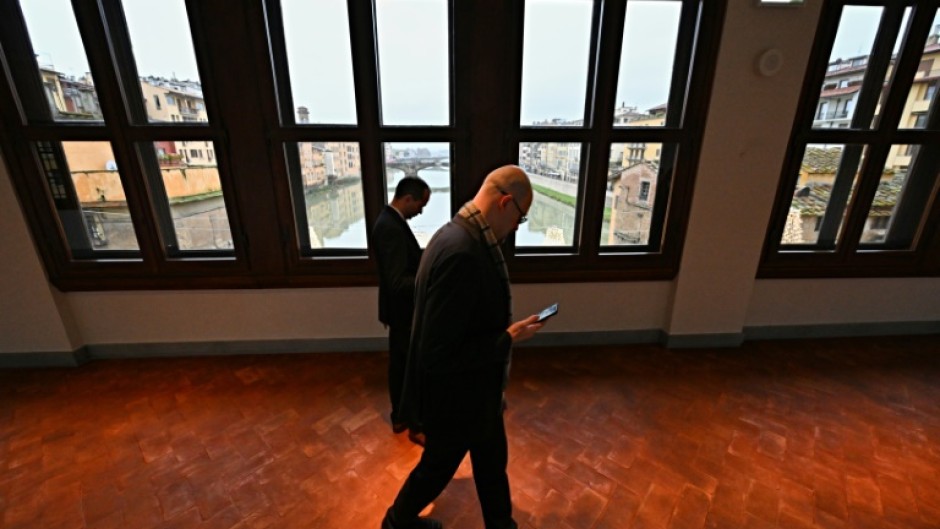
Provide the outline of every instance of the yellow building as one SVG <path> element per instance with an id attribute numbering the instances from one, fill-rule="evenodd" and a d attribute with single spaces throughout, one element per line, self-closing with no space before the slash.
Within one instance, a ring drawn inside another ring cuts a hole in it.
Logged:
<path id="1" fill-rule="evenodd" d="M 661 154 L 662 143 L 628 143 L 623 145 L 621 164 L 625 169 L 645 161 L 658 161 Z M 664 126 L 666 117 L 667 106 L 665 104 L 649 109 L 647 114 L 638 115 L 623 124 L 623 126 L 632 127 L 660 127 Z"/>
<path id="2" fill-rule="evenodd" d="M 929 110 L 932 102 L 937 99 L 937 93 L 940 85 L 940 29 L 939 25 L 934 27 L 933 31 L 927 41 L 921 61 L 915 75 L 911 89 L 903 110 L 900 124 L 900 128 L 924 129 Z M 908 167 L 912 160 L 912 147 L 905 145 L 898 145 L 891 150 L 887 162 L 887 167 L 899 169 Z"/>

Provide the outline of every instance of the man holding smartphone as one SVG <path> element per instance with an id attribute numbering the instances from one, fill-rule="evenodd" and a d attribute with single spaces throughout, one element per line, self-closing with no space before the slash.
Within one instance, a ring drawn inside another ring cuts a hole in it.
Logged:
<path id="1" fill-rule="evenodd" d="M 531 338 L 542 326 L 535 314 L 514 323 L 511 318 L 510 282 L 499 244 L 523 222 L 534 197 L 527 174 L 516 166 L 502 166 L 489 174 L 473 200 L 464 205 L 452 220 L 435 233 L 423 254 L 416 278 L 415 315 L 401 410 L 407 420 L 421 423 L 427 439 L 422 457 L 407 479 L 382 522 L 382 529 L 434 529 L 442 527 L 439 521 L 417 515 L 445 489 L 465 455 L 469 453 L 486 529 L 515 529 L 507 472 L 507 443 L 503 420 L 503 393 L 507 381 L 512 345 Z"/>

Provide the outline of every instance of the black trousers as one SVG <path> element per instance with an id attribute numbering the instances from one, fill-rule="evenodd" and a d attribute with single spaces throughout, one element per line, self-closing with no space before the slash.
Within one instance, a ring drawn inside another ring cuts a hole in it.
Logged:
<path id="1" fill-rule="evenodd" d="M 389 336 L 388 343 L 389 353 L 388 384 L 391 407 L 391 416 L 393 424 L 403 422 L 399 412 L 402 389 L 405 377 L 407 356 L 410 343 L 411 324 L 407 324 L 389 325 Z"/>
<path id="2" fill-rule="evenodd" d="M 468 440 L 436 432 L 431 425 L 425 425 L 426 443 L 422 457 L 403 485 L 391 509 L 392 518 L 399 524 L 406 525 L 415 520 L 420 512 L 440 494 L 453 477 L 466 454 L 470 455 L 475 486 L 482 509 L 486 529 L 508 529 L 517 527 L 511 516 L 512 509 L 508 477 L 506 471 L 508 460 L 507 440 L 502 416 L 500 415 L 494 428 L 488 430 L 492 433 L 480 439 Z"/>

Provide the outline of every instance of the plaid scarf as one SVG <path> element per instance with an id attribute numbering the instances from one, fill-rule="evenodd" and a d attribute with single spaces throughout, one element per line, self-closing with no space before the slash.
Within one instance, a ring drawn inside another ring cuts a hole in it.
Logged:
<path id="1" fill-rule="evenodd" d="M 470 201 L 463 205 L 457 214 L 466 219 L 478 228 L 483 236 L 497 270 L 504 282 L 507 296 L 507 312 L 509 316 L 507 325 L 512 324 L 512 311 L 511 290 L 507 266 L 498 241 L 490 226 L 486 222 L 480 210 Z M 505 392 L 508 382 L 512 356 L 512 351 L 510 347 L 509 357 L 504 370 L 502 388 Z M 506 406 L 504 394 L 502 407 L 504 410 Z"/>
<path id="2" fill-rule="evenodd" d="M 512 309 L 510 283 L 507 266 L 498 241 L 490 226 L 486 222 L 480 210 L 470 201 L 462 206 L 458 214 L 476 226 L 480 231 L 483 236 L 497 270 L 505 284 L 507 295 L 507 311 L 509 315 L 509 323 L 512 324 L 511 307 Z"/>

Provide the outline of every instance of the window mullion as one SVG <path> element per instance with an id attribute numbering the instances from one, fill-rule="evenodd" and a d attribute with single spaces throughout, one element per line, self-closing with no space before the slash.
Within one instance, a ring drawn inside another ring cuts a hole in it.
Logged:
<path id="1" fill-rule="evenodd" d="M 105 27 L 110 31 L 110 39 L 115 60 L 118 66 L 115 72 L 119 86 L 120 99 L 130 116 L 130 123 L 147 123 L 147 118 L 139 81 L 136 63 L 134 58 L 126 21 L 119 0 L 101 0 L 106 23 Z M 121 115 L 127 115 L 122 110 Z"/>
<path id="2" fill-rule="evenodd" d="M 915 73 L 924 50 L 924 45 L 930 32 L 934 15 L 936 11 L 936 5 L 929 9 L 918 5 L 915 10 L 898 60 L 896 64 L 890 85 L 890 91 L 886 101 L 882 108 L 879 129 L 887 130 L 892 133 L 896 131 L 913 82 Z M 889 51 L 893 46 L 893 42 L 887 46 Z M 897 8 L 902 9 L 903 5 Z"/>
<path id="3" fill-rule="evenodd" d="M 846 257 L 855 253 L 868 218 L 870 208 L 883 174 L 884 164 L 892 144 L 892 137 L 898 123 L 903 106 L 907 99 L 916 66 L 923 50 L 922 43 L 926 41 L 935 10 L 918 9 L 910 25 L 910 31 L 905 38 L 900 61 L 893 77 L 891 88 L 879 128 L 879 136 L 884 138 L 880 143 L 871 146 L 866 166 L 861 173 L 855 200 L 846 216 L 842 251 Z M 876 61 L 881 61 L 886 54 L 890 56 L 894 42 L 894 36 L 898 33 L 904 6 L 894 6 L 883 18 L 875 48 Z M 923 189 L 923 178 L 908 182 L 907 188 L 929 193 L 930 187 Z M 871 71 L 866 77 L 862 95 L 866 94 Z M 873 117 L 866 115 L 861 124 L 866 127 Z M 902 216 L 901 222 L 918 222 L 920 218 L 913 220 Z M 861 101 L 855 116 L 857 120 L 863 109 Z M 879 80 L 884 78 L 883 72 L 872 77 Z M 838 179 L 832 193 L 836 198 L 836 188 L 840 185 Z M 877 91 L 879 87 L 872 86 L 870 90 Z M 890 26 L 888 32 L 883 31 L 886 25 Z M 874 106 L 874 102 L 865 101 L 870 105 Z M 853 119 L 853 125 L 860 124 Z M 827 214 L 824 226 L 829 219 Z M 926 196 L 917 198 L 927 200 Z"/>
<path id="4" fill-rule="evenodd" d="M 681 14 L 679 29 L 679 39 L 675 53 L 669 100 L 667 106 L 666 127 L 678 127 L 684 122 L 683 117 L 686 113 L 685 102 L 690 78 L 692 74 L 692 64 L 695 45 L 696 30 L 700 17 L 700 3 L 695 1 L 684 1 Z"/>
<path id="5" fill-rule="evenodd" d="M 265 86 L 261 60 L 254 61 L 256 47 L 267 43 L 262 9 L 259 4 L 213 0 L 186 3 L 195 46 L 205 46 L 204 53 L 199 56 L 200 70 L 211 90 L 208 95 L 216 102 L 207 102 L 207 109 L 218 109 L 217 116 L 212 116 L 209 126 L 190 127 L 202 131 L 216 142 L 219 172 L 223 189 L 227 186 L 232 192 L 225 191 L 227 208 L 233 205 L 230 221 L 236 256 L 252 274 L 257 284 L 282 274 L 286 268 L 288 235 L 286 231 L 292 217 L 288 208 L 280 207 L 269 156 L 276 152 L 265 131 L 273 125 L 268 118 L 266 102 L 274 98 L 261 93 Z"/>
<path id="6" fill-rule="evenodd" d="M 940 165 L 940 152 L 935 148 L 930 148 L 925 145 L 919 145 L 915 161 L 908 169 L 909 175 L 898 197 L 893 218 L 885 240 L 887 248 L 904 247 L 909 245 L 916 240 L 915 236 L 921 227 L 922 218 L 929 212 L 926 208 L 938 183 L 937 170 Z M 936 197 L 933 197 L 935 204 L 937 204 Z"/>
<path id="7" fill-rule="evenodd" d="M 861 235 L 864 229 L 868 214 L 883 172 L 890 147 L 890 143 L 869 146 L 864 166 L 859 173 L 854 199 L 850 205 L 845 217 L 845 225 L 843 229 L 842 242 L 839 248 L 840 255 L 844 258 L 850 260 L 852 255 L 857 251 Z M 845 158 L 852 148 L 856 147 L 860 150 L 863 146 L 857 145 L 847 146 Z M 840 184 L 838 177 L 833 189 L 833 198 L 835 198 L 836 189 Z M 824 228 L 828 219 L 829 210 L 827 207 Z"/>
<path id="8" fill-rule="evenodd" d="M 5 5 L 11 2 L 4 2 L 4 8 L 8 14 L 0 18 L 0 43 L 12 74 L 12 84 L 16 90 L 22 112 L 17 118 L 22 121 L 29 117 L 36 118 L 32 121 L 52 122 L 53 118 L 45 96 L 36 56 L 19 2 L 14 0 L 11 6 Z"/>
<path id="9" fill-rule="evenodd" d="M 124 91 L 121 86 L 119 74 L 128 64 L 130 47 L 126 31 L 112 31 L 116 25 L 105 23 L 105 13 L 100 2 L 93 0 L 72 0 L 77 23 L 95 79 L 100 104 L 118 165 L 120 178 L 125 190 L 125 196 L 142 257 L 153 272 L 161 255 L 159 248 L 159 234 L 150 219 L 154 218 L 149 202 L 141 166 L 134 153 L 134 145 L 125 132 L 129 127 L 128 115 L 124 107 Z M 124 49 L 129 52 L 115 51 Z"/>
<path id="10" fill-rule="evenodd" d="M 280 126 L 295 124 L 294 111 L 295 107 L 290 87 L 289 63 L 287 55 L 286 42 L 283 20 L 283 14 L 279 0 L 265 0 L 264 4 L 269 38 L 268 43 L 276 81 L 275 86 L 277 93 L 277 99 L 279 103 L 279 112 Z"/>
<path id="11" fill-rule="evenodd" d="M 673 182 L 675 178 L 678 145 L 674 143 L 667 143 L 662 146 L 661 163 L 654 202 L 658 204 L 667 204 L 673 189 Z M 648 240 L 648 246 L 651 252 L 661 252 L 663 247 L 663 235 L 665 231 L 667 207 L 654 208 Z"/>
<path id="12" fill-rule="evenodd" d="M 614 110 L 626 12 L 626 4 L 617 2 L 597 2 L 595 6 L 594 21 L 592 29 L 592 59 L 589 64 L 589 78 L 587 104 L 590 111 L 585 120 L 591 126 L 587 141 L 582 142 L 580 194 L 583 198 L 580 212 L 576 212 L 576 222 L 581 225 L 575 227 L 575 233 L 579 235 L 577 245 L 579 255 L 590 260 L 598 254 L 601 228 L 606 197 L 608 162 L 610 154 L 610 132 L 613 126 Z"/>
<path id="13" fill-rule="evenodd" d="M 145 201 L 146 207 L 140 209 L 156 222 L 146 223 L 152 228 L 160 228 L 152 235 L 159 243 L 160 251 L 154 250 L 158 269 L 164 270 L 167 255 L 176 251 L 176 232 L 164 186 L 157 175 L 152 169 L 160 167 L 155 152 L 143 146 L 139 134 L 132 134 L 130 131 L 147 133 L 150 129 L 144 126 L 134 127 L 134 124 L 147 124 L 148 120 L 135 59 L 133 53 L 127 22 L 119 0 L 101 0 L 102 12 L 105 18 L 105 26 L 110 32 L 110 40 L 116 65 L 115 72 L 121 96 L 119 101 L 125 106 L 121 114 L 129 119 L 129 123 L 120 122 L 124 131 L 121 135 L 126 144 L 125 148 L 135 162 L 131 173 L 135 178 L 139 175 L 146 189 L 149 200 Z M 152 144 L 152 139 L 148 137 L 145 145 Z"/>
<path id="14" fill-rule="evenodd" d="M 380 82 L 378 73 L 375 13 L 373 1 L 347 0 L 353 67 L 353 76 L 356 93 L 356 108 L 358 125 L 361 132 L 360 158 L 366 226 L 371 227 L 378 216 L 384 203 L 385 184 L 383 173 L 383 163 L 384 155 L 379 130 L 380 115 L 379 104 Z"/>
<path id="15" fill-rule="evenodd" d="M 881 19 L 870 58 L 852 120 L 852 129 L 868 129 L 873 120 L 891 58 L 895 40 L 901 25 L 905 5 L 899 5 L 887 8 Z"/>
<path id="16" fill-rule="evenodd" d="M 850 198 L 856 173 L 865 145 L 857 144 L 846 144 L 835 176 L 829 201 L 825 211 L 817 240 L 817 246 L 822 249 L 831 249 L 835 247 L 837 237 L 843 218 L 843 214 Z"/>

